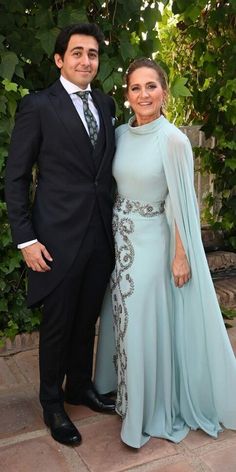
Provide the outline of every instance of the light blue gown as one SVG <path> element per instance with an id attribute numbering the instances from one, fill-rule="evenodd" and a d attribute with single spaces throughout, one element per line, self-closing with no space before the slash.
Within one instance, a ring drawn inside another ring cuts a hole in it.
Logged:
<path id="1" fill-rule="evenodd" d="M 162 116 L 151 123 L 137 127 L 132 127 L 132 121 L 117 128 L 117 148 L 113 168 L 113 173 L 117 183 L 118 194 L 114 206 L 113 222 L 116 256 L 116 264 L 102 310 L 95 379 L 96 388 L 102 393 L 117 389 L 116 411 L 122 418 L 121 438 L 127 444 L 138 449 L 152 436 L 168 439 L 175 442 L 181 441 L 191 429 L 201 429 L 215 438 L 223 426 L 236 430 L 236 362 L 221 315 L 201 240 L 199 217 L 193 182 L 193 160 L 191 147 L 188 138 Z M 171 269 L 175 238 L 174 231 L 176 221 L 191 268 L 192 279 L 181 289 L 174 287 Z"/>

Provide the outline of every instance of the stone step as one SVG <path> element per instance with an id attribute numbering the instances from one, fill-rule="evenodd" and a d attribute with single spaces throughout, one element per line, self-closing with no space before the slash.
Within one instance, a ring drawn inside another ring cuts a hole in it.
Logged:
<path id="1" fill-rule="evenodd" d="M 221 249 L 225 247 L 224 237 L 223 232 L 219 230 L 217 231 L 212 229 L 212 228 L 205 226 L 204 225 L 201 229 L 201 234 L 204 247 L 206 251 L 215 251 Z"/>
<path id="2" fill-rule="evenodd" d="M 219 303 L 222 307 L 228 308 L 230 310 L 236 310 L 236 276 L 232 276 L 234 277 L 221 278 L 213 280 Z"/>
<path id="3" fill-rule="evenodd" d="M 208 262 L 209 267 L 214 277 L 214 273 L 218 272 L 218 271 L 222 272 L 225 271 L 229 272 L 232 271 L 232 272 L 236 271 L 236 253 L 232 252 L 222 251 L 213 251 L 206 254 Z M 223 273 L 222 276 L 223 278 Z"/>
<path id="4" fill-rule="evenodd" d="M 219 302 L 221 306 L 231 310 L 236 308 L 236 253 L 232 252 L 220 251 L 213 251 L 206 254 L 210 270 L 212 275 L 213 281 Z"/>

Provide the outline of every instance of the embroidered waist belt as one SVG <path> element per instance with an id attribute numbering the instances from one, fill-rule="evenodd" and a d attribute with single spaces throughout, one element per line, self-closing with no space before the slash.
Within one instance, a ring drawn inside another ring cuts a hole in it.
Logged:
<path id="1" fill-rule="evenodd" d="M 142 202 L 135 200 L 130 200 L 124 197 L 123 197 L 119 194 L 117 194 L 115 198 L 114 209 L 115 210 L 123 212 L 124 216 L 130 213 L 137 213 L 144 217 L 153 217 L 162 214 L 165 210 L 164 206 L 165 202 L 163 201 L 148 203 Z"/>

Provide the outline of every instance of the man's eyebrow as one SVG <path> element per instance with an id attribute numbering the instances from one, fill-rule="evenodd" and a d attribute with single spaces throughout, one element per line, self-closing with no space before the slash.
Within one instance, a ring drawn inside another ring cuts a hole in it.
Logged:
<path id="1" fill-rule="evenodd" d="M 85 48 L 81 46 L 77 46 L 73 48 L 72 47 L 71 52 L 78 50 L 80 51 L 85 49 Z M 89 52 L 94 52 L 98 54 L 98 49 L 92 48 L 91 49 L 90 47 Z"/>

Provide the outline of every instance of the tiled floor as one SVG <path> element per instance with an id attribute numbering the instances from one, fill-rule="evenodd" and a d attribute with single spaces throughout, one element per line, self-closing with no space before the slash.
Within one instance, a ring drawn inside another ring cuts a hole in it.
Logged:
<path id="1" fill-rule="evenodd" d="M 230 431 L 224 431 L 217 440 L 211 438 L 201 431 L 190 432 L 186 439 L 177 445 L 167 441 L 153 438 L 139 451 L 130 448 L 122 443 L 120 439 L 120 418 L 116 416 L 103 415 L 95 413 L 83 406 L 72 407 L 68 406 L 67 411 L 82 433 L 83 441 L 81 445 L 73 448 L 64 446 L 57 443 L 52 439 L 42 420 L 42 415 L 38 400 L 38 351 L 34 349 L 11 356 L 0 358 L 0 472 L 138 472 L 236 472 L 236 432 Z M 233 346 L 236 350 L 236 321 L 235 326 L 228 331 Z"/>

